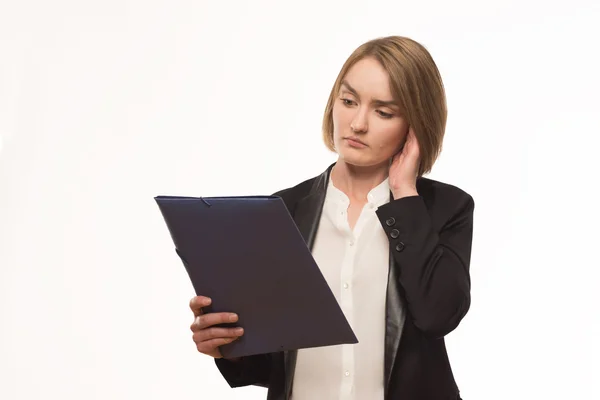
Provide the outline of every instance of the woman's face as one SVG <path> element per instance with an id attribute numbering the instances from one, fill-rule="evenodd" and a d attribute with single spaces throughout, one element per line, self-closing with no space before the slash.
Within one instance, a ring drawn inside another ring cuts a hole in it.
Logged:
<path id="1" fill-rule="evenodd" d="M 409 126 L 394 101 L 390 89 L 388 74 L 378 62 L 372 58 L 365 58 L 353 65 L 346 74 L 333 107 L 334 142 L 336 151 L 341 159 L 349 164 L 361 167 L 384 165 L 401 149 L 407 135 Z"/>

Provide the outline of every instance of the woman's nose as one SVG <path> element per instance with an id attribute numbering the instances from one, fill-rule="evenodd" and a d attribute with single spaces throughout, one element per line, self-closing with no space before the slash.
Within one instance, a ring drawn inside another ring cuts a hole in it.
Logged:
<path id="1" fill-rule="evenodd" d="M 357 111 L 356 115 L 352 121 L 350 126 L 352 131 L 354 132 L 361 133 L 366 131 L 368 127 L 367 123 L 367 119 L 365 115 L 360 111 Z"/>

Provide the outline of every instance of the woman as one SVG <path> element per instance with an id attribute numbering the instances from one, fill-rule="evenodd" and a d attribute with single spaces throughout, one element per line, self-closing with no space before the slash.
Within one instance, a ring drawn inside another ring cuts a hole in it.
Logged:
<path id="1" fill-rule="evenodd" d="M 423 177 L 432 167 L 441 149 L 447 115 L 444 88 L 437 67 L 427 50 L 417 42 L 405 37 L 386 37 L 370 41 L 357 48 L 343 66 L 333 87 L 324 113 L 323 136 L 326 146 L 338 154 L 338 160 L 319 176 L 277 193 L 285 202 L 359 340 L 359 344 L 333 346 L 254 356 L 231 360 L 221 358 L 219 347 L 243 335 L 243 328 L 211 328 L 216 324 L 232 321 L 228 313 L 202 314 L 202 307 L 211 300 L 200 295 L 189 302 L 196 318 L 191 327 L 198 351 L 215 358 L 217 366 L 231 387 L 254 385 L 268 387 L 268 399 L 314 400 L 319 399 L 365 399 L 440 400 L 461 399 L 446 352 L 444 337 L 456 328 L 470 307 L 470 263 L 474 202 L 471 196 L 459 188 Z"/>

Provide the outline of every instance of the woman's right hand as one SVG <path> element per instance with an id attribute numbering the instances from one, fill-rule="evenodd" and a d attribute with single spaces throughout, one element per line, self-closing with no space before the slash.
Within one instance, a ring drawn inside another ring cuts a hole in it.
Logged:
<path id="1" fill-rule="evenodd" d="M 202 307 L 210 306 L 211 300 L 203 296 L 194 296 L 190 302 L 190 306 L 195 318 L 190 328 L 193 333 L 193 341 L 195 342 L 197 350 L 202 353 L 215 358 L 221 358 L 223 357 L 219 349 L 220 346 L 230 343 L 243 335 L 243 328 L 229 328 L 215 327 L 214 325 L 226 323 L 233 323 L 238 321 L 238 316 L 233 313 L 204 313 Z"/>

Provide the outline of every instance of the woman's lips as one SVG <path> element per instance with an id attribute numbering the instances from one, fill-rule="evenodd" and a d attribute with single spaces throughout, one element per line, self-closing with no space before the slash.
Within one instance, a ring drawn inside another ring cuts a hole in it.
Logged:
<path id="1" fill-rule="evenodd" d="M 356 148 L 364 148 L 368 147 L 367 145 L 358 139 L 357 138 L 347 137 L 349 138 L 345 138 L 349 146 Z"/>

